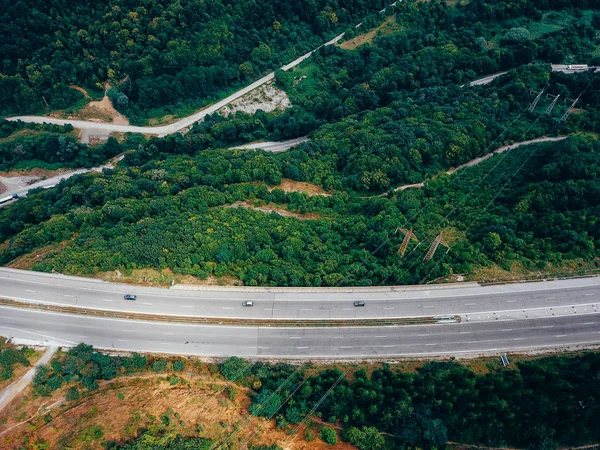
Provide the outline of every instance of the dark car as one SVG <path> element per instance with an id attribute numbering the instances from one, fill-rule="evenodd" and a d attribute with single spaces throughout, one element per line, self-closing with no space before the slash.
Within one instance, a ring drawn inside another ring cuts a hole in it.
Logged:
<path id="1" fill-rule="evenodd" d="M 132 300 L 132 301 L 136 300 L 137 296 L 132 294 L 128 294 L 124 296 L 124 300 Z"/>
<path id="2" fill-rule="evenodd" d="M 252 307 L 253 305 L 253 301 L 244 301 L 242 305 L 245 307 Z"/>
<path id="3" fill-rule="evenodd" d="M 365 302 L 363 301 L 355 301 L 354 304 L 355 307 L 363 307 L 365 306 Z"/>

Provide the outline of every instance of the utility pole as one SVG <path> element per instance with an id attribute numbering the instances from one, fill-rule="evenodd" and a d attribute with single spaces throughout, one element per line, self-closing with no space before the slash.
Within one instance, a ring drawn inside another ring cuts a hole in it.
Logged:
<path id="1" fill-rule="evenodd" d="M 573 102 L 571 105 L 563 115 L 560 120 L 562 122 L 566 121 L 572 111 L 573 110 L 581 95 L 581 93 Z"/>
<path id="2" fill-rule="evenodd" d="M 560 96 L 560 94 L 556 96 L 555 96 L 551 94 L 547 94 L 546 98 L 552 98 L 553 96 L 553 100 L 552 102 L 548 107 L 545 112 L 546 114 L 550 114 L 550 113 L 556 104 Z"/>
<path id="3" fill-rule="evenodd" d="M 538 103 L 544 91 L 544 89 L 542 89 L 537 95 L 533 102 L 531 104 L 528 109 L 529 112 L 533 112 L 537 106 Z"/>
<path id="4" fill-rule="evenodd" d="M 398 227 L 400 228 L 397 228 L 396 232 L 400 231 L 400 232 L 404 233 L 405 236 L 401 245 L 398 251 L 398 254 L 400 254 L 400 257 L 403 257 L 408 246 L 411 240 L 413 240 L 417 242 L 417 246 L 421 244 L 419 240 L 415 235 L 412 228 L 409 230 L 402 228 Z"/>
<path id="5" fill-rule="evenodd" d="M 428 251 L 424 258 L 424 261 L 428 261 L 431 260 L 440 244 L 448 248 L 447 252 L 446 253 L 449 251 L 450 247 L 448 243 L 444 240 L 443 236 L 443 232 L 439 232 L 441 233 L 435 238 Z"/>

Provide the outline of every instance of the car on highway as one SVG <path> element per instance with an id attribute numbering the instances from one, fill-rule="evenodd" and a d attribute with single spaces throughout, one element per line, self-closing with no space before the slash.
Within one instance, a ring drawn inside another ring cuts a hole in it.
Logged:
<path id="1" fill-rule="evenodd" d="M 363 301 L 355 301 L 354 304 L 355 307 L 363 307 L 365 306 L 365 302 Z"/>
<path id="2" fill-rule="evenodd" d="M 253 305 L 253 301 L 245 301 L 241 304 L 245 307 L 252 307 Z"/>
<path id="3" fill-rule="evenodd" d="M 124 300 L 128 300 L 135 301 L 137 297 L 137 296 L 132 294 L 128 294 L 124 296 Z"/>

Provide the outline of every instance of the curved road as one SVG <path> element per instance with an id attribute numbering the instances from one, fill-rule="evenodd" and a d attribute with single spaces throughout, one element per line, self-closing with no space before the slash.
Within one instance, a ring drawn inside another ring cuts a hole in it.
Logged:
<path id="1" fill-rule="evenodd" d="M 0 334 L 24 343 L 67 345 L 86 342 L 99 348 L 219 356 L 230 355 L 257 357 L 314 358 L 343 358 L 492 353 L 500 351 L 600 345 L 600 277 L 596 277 L 481 287 L 473 283 L 444 286 L 307 289 L 288 288 L 176 287 L 169 289 L 130 286 L 97 280 L 0 268 L 0 290 L 2 297 L 26 302 L 167 315 L 240 318 L 294 318 L 301 321 L 338 318 L 347 319 L 428 316 L 456 314 L 461 315 L 462 323 L 406 326 L 338 327 L 245 327 L 192 325 L 90 317 L 0 306 Z M 137 293 L 137 301 L 124 301 L 123 294 Z M 365 307 L 359 308 L 352 306 L 355 300 L 365 301 Z M 254 300 L 254 307 L 242 307 L 242 301 Z"/>
<path id="2" fill-rule="evenodd" d="M 59 119 L 40 116 L 20 116 L 8 118 L 6 120 L 16 121 L 18 120 L 31 123 L 45 123 L 61 125 L 71 124 L 74 128 L 86 130 L 109 132 L 118 132 L 125 133 L 129 132 L 163 136 L 181 131 L 199 121 L 208 115 L 213 114 L 224 106 L 274 79 L 274 71 L 214 104 L 209 106 L 194 114 L 184 118 L 172 124 L 158 127 L 146 127 L 93 122 L 80 120 Z M 331 45 L 342 39 L 345 33 L 342 33 L 324 44 L 300 57 L 288 64 L 281 67 L 280 69 L 286 71 L 296 66 L 309 57 L 316 51 L 325 46 Z"/>

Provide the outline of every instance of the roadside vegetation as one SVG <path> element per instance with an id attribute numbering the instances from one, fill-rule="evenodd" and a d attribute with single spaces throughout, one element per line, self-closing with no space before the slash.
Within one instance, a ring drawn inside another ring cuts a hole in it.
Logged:
<path id="1" fill-rule="evenodd" d="M 17 377 L 23 371 L 18 369 L 29 367 L 31 363 L 30 359 L 36 355 L 36 352 L 27 346 L 19 348 L 7 342 L 4 338 L 0 337 L 0 389 L 2 389 L 16 377 L 15 370 L 17 370 Z"/>
<path id="2" fill-rule="evenodd" d="M 395 364 L 331 365 L 322 367 L 252 362 L 233 357 L 214 364 L 188 358 L 101 354 L 84 344 L 58 354 L 48 367 L 39 369 L 34 381 L 33 393 L 26 393 L 27 401 L 0 416 L 0 433 L 43 405 L 56 405 L 29 422 L 28 429 L 21 424 L 0 437 L 2 448 L 53 448 L 164 449 L 213 448 L 228 439 L 234 449 L 248 443 L 252 449 L 338 449 L 383 450 L 401 448 L 437 448 L 470 444 L 493 447 L 541 448 L 576 447 L 600 442 L 600 434 L 595 422 L 600 412 L 599 383 L 600 355 L 597 351 L 535 358 L 511 355 L 511 365 L 505 369 L 497 358 L 437 362 L 411 361 Z"/>

